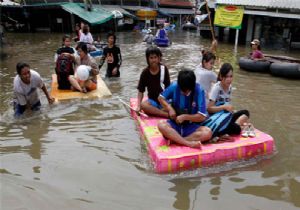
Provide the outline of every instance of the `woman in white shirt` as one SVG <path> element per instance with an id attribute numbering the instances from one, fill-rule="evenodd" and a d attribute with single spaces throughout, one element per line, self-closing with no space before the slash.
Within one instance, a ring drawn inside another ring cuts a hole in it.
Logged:
<path id="1" fill-rule="evenodd" d="M 84 25 L 83 30 L 82 28 L 82 33 L 81 33 L 79 42 L 83 42 L 83 43 L 87 44 L 87 46 L 89 50 L 90 51 L 95 50 L 95 47 L 92 45 L 94 41 L 92 36 L 90 32 L 89 31 L 89 27 L 88 25 Z"/>
<path id="2" fill-rule="evenodd" d="M 212 86 L 217 80 L 217 75 L 216 73 L 212 71 L 216 57 L 212 52 L 203 50 L 202 53 L 202 65 L 197 66 L 195 72 L 196 78 L 196 82 L 200 84 L 200 85 L 205 91 L 206 99 L 207 104 L 208 102 L 208 96 Z"/>

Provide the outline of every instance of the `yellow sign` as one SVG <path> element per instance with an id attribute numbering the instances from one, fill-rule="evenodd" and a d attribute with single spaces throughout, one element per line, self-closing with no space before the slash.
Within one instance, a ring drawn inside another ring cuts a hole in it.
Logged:
<path id="1" fill-rule="evenodd" d="M 137 17 L 138 15 L 139 20 L 153 20 L 155 19 L 157 15 L 157 11 L 153 10 L 146 10 L 140 9 L 142 10 L 138 10 L 136 13 Z"/>
<path id="2" fill-rule="evenodd" d="M 241 25 L 243 17 L 244 12 L 244 8 L 242 6 L 226 5 L 218 5 L 218 6 L 216 10 L 214 21 L 214 25 L 220 26 L 233 28 L 236 29 L 241 29 Z"/>

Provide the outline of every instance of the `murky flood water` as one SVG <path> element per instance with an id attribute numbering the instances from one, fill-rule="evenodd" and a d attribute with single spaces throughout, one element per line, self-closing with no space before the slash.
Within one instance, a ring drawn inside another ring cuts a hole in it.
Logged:
<path id="1" fill-rule="evenodd" d="M 231 44 L 219 43 L 218 53 L 223 62 L 231 62 L 234 66 L 234 104 L 237 109 L 245 108 L 250 110 L 252 120 L 256 127 L 274 137 L 276 143 L 277 153 L 272 157 L 264 160 L 230 164 L 219 167 L 198 170 L 168 175 L 158 175 L 153 172 L 144 144 L 141 140 L 135 124 L 125 107 L 116 98 L 121 97 L 125 100 L 136 96 L 136 87 L 140 72 L 146 65 L 144 52 L 146 48 L 139 33 L 126 32 L 118 34 L 118 42 L 121 48 L 123 59 L 121 79 L 104 80 L 113 94 L 112 98 L 97 100 L 75 100 L 48 107 L 46 99 L 42 93 L 42 112 L 17 121 L 12 117 L 13 111 L 11 106 L 12 86 L 16 63 L 21 60 L 29 62 L 32 68 L 40 72 L 49 89 L 54 66 L 53 57 L 56 48 L 60 46 L 62 34 L 7 34 L 8 44 L 2 49 L 0 68 L 1 85 L 0 90 L 0 138 L 1 160 L 0 164 L 1 180 L 0 206 L 2 210 L 21 209 L 52 209 L 126 209 L 130 210 L 151 209 L 266 209 L 300 209 L 300 167 L 299 163 L 300 153 L 300 85 L 299 81 L 273 77 L 268 74 L 253 73 L 240 70 L 236 64 L 237 58 L 246 54 L 250 49 L 246 46 L 240 46 L 236 55 Z M 176 78 L 177 73 L 182 66 L 193 68 L 200 63 L 200 48 L 209 46 L 209 41 L 189 32 L 178 32 L 171 35 L 173 43 L 171 47 L 163 49 L 163 61 L 170 69 L 172 79 Z M 283 51 L 272 52 L 265 50 L 265 52 L 292 56 L 300 58 L 300 52 L 287 53 Z M 104 76 L 104 68 L 100 71 Z"/>

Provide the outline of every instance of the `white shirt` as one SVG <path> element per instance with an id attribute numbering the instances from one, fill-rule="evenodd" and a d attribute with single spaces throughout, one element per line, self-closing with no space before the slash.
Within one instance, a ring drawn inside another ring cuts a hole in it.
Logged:
<path id="1" fill-rule="evenodd" d="M 214 103 L 217 105 L 227 104 L 231 104 L 231 98 L 232 88 L 231 84 L 227 91 L 224 90 L 221 85 L 221 83 L 220 81 L 215 84 L 214 85 L 209 95 L 209 99 L 216 102 Z"/>
<path id="2" fill-rule="evenodd" d="M 86 33 L 88 34 L 81 33 L 80 38 L 80 42 L 89 43 L 87 44 L 92 44 L 93 42 L 94 41 L 92 36 L 90 32 Z"/>
<path id="3" fill-rule="evenodd" d="M 40 76 L 36 71 L 32 70 L 30 70 L 31 77 L 30 78 L 30 82 L 29 84 L 25 84 L 21 79 L 19 75 L 17 75 L 14 79 L 14 100 L 17 104 L 21 105 L 25 105 L 28 104 L 32 105 L 36 104 L 39 100 L 39 96 L 38 93 L 37 88 L 42 88 L 44 83 L 43 82 Z"/>
<path id="4" fill-rule="evenodd" d="M 212 85 L 217 81 L 217 74 L 212 71 L 208 70 L 204 68 L 200 65 L 198 66 L 197 66 L 195 71 L 194 71 L 196 78 L 196 82 L 200 84 L 200 85 L 205 91 L 206 99 L 208 99 L 208 96 L 211 90 Z M 207 101 L 208 103 L 208 100 Z"/>

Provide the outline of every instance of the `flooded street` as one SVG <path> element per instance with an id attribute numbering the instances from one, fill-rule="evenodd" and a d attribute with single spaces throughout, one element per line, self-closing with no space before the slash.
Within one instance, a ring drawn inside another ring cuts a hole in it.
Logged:
<path id="1" fill-rule="evenodd" d="M 2 210 L 41 210 L 66 209 L 75 210 L 79 209 L 90 210 L 108 209 L 149 210 L 178 209 L 182 210 L 195 209 L 278 209 L 291 210 L 300 208 L 300 94 L 300 81 L 274 77 L 268 74 L 248 72 L 240 70 L 237 64 L 238 58 L 250 52 L 250 46 L 240 46 L 236 55 L 232 45 L 227 43 L 219 43 L 218 56 L 225 62 L 229 62 L 234 66 L 233 103 L 236 109 L 249 109 L 254 126 L 275 138 L 276 154 L 268 159 L 250 161 L 243 163 L 233 163 L 207 169 L 200 169 L 175 174 L 161 175 L 154 173 L 144 145 L 135 124 L 128 111 L 119 101 L 118 96 L 127 101 L 132 97 L 136 97 L 137 93 L 136 86 L 142 69 L 146 66 L 145 53 L 146 46 L 143 42 L 141 33 L 121 32 L 117 34 L 117 42 L 121 49 L 123 60 L 120 79 L 104 80 L 113 94 L 110 98 L 98 100 L 74 100 L 49 106 L 42 93 L 42 111 L 19 120 L 14 119 L 11 104 L 13 93 L 13 79 L 16 73 L 15 67 L 17 62 L 22 60 L 28 62 L 32 68 L 39 72 L 50 91 L 51 76 L 54 72 L 54 53 L 61 43 L 62 34 L 45 33 L 27 34 L 6 34 L 7 44 L 3 47 L 0 59 L 0 150 L 1 154 L 0 165 L 0 206 Z M 209 47 L 211 41 L 201 38 L 198 34 L 187 32 L 177 32 L 170 34 L 173 44 L 167 48 L 163 48 L 163 63 L 168 66 L 173 81 L 177 76 L 177 72 L 184 66 L 193 68 L 201 62 L 200 49 Z M 262 49 L 264 53 L 285 55 L 300 58 L 300 51 L 288 52 Z M 101 70 L 101 76 L 105 74 L 104 66 Z"/>

